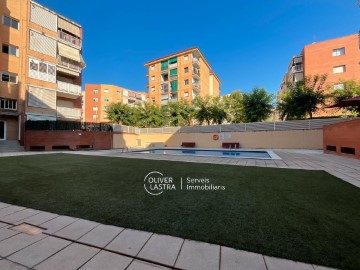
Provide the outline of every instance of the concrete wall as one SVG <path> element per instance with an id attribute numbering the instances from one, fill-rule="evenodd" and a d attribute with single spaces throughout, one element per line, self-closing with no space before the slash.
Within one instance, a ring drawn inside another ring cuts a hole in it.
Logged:
<path id="1" fill-rule="evenodd" d="M 94 149 L 99 150 L 106 150 L 111 149 L 112 145 L 112 132 L 95 132 L 73 131 L 26 131 L 25 150 L 29 151 L 32 146 L 45 146 L 45 151 L 51 151 L 53 146 L 69 146 L 70 149 L 76 149 L 80 145 L 92 145 Z"/>
<path id="2" fill-rule="evenodd" d="M 224 133 L 225 138 L 221 138 L 215 142 L 213 139 L 213 133 L 193 133 L 155 134 L 114 134 L 114 148 L 119 147 L 137 147 L 137 140 L 141 140 L 141 146 L 144 147 L 150 143 L 155 144 L 162 143 L 168 147 L 180 147 L 183 142 L 196 142 L 196 147 L 203 148 L 221 148 L 223 142 L 239 142 L 242 148 L 248 148 L 255 149 L 259 148 L 276 149 L 322 149 L 323 145 L 323 134 L 322 130 L 292 130 L 290 131 L 269 131 L 247 132 L 232 132 Z"/>
<path id="3" fill-rule="evenodd" d="M 328 125 L 324 127 L 323 138 L 324 141 L 323 148 L 325 152 L 340 155 L 344 155 L 360 159 L 360 120 L 354 120 L 336 124 Z M 341 152 L 341 147 L 354 148 L 355 150 L 355 155 L 345 154 Z M 328 151 L 326 146 L 335 146 L 337 151 Z"/>

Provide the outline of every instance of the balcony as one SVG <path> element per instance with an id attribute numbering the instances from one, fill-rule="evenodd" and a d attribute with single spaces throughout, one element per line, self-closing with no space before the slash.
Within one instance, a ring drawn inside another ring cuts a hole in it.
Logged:
<path id="1" fill-rule="evenodd" d="M 198 66 L 200 69 L 200 63 L 199 59 L 195 58 L 191 59 L 193 60 L 193 64 L 194 66 Z"/>
<path id="2" fill-rule="evenodd" d="M 57 95 L 63 97 L 76 99 L 77 98 L 81 95 L 81 86 L 65 82 L 61 81 L 57 81 Z"/>
<path id="3" fill-rule="evenodd" d="M 80 119 L 81 117 L 81 109 L 73 108 L 61 107 L 57 107 L 57 117 L 60 118 Z"/>
<path id="4" fill-rule="evenodd" d="M 82 67 L 80 63 L 70 59 L 66 58 L 62 56 L 58 56 L 58 60 L 57 63 L 59 67 L 63 67 L 66 69 L 59 69 L 60 71 L 71 74 L 72 75 L 79 76 L 82 70 Z"/>
<path id="5" fill-rule="evenodd" d="M 168 100 L 169 98 L 170 97 L 166 94 L 167 95 L 161 95 L 161 100 Z"/>
<path id="6" fill-rule="evenodd" d="M 166 82 L 166 84 L 162 84 L 161 87 L 161 93 L 165 93 L 169 92 L 169 86 Z"/>
<path id="7" fill-rule="evenodd" d="M 172 69 L 177 67 L 179 65 L 176 63 L 172 63 L 174 64 L 169 64 L 169 69 Z"/>
<path id="8" fill-rule="evenodd" d="M 198 70 L 193 70 L 192 73 L 194 78 L 199 79 L 200 79 L 200 71 Z"/>
<path id="9" fill-rule="evenodd" d="M 82 45 L 80 38 L 76 37 L 64 32 L 60 31 L 58 31 L 58 40 L 62 41 L 67 44 L 75 47 L 79 49 L 81 49 L 81 45 Z"/>
<path id="10" fill-rule="evenodd" d="M 168 100 L 162 100 L 161 103 L 161 105 L 167 105 L 168 104 Z"/>
<path id="11" fill-rule="evenodd" d="M 299 65 L 294 65 L 291 70 L 293 73 L 298 72 L 303 72 L 304 71 L 303 68 L 303 64 Z"/>
<path id="12" fill-rule="evenodd" d="M 192 86 L 193 90 L 197 92 L 201 91 L 200 90 L 200 83 L 193 83 Z"/>

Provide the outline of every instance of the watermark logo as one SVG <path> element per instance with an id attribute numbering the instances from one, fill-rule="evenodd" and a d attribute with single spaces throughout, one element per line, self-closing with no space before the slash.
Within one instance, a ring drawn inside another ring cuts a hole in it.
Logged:
<path id="1" fill-rule="evenodd" d="M 172 177 L 168 177 L 164 176 L 161 172 L 155 171 L 153 171 L 146 175 L 144 179 L 144 189 L 150 194 L 155 196 L 158 195 L 162 194 L 164 191 L 169 190 L 176 190 L 176 186 L 175 185 Z"/>
<path id="2" fill-rule="evenodd" d="M 190 191 L 225 191 L 225 186 L 221 185 L 212 184 L 210 179 L 206 177 L 199 178 L 185 177 L 178 177 L 180 178 L 175 180 L 172 176 L 164 176 L 164 174 L 157 171 L 153 171 L 145 176 L 144 181 L 144 187 L 145 191 L 151 195 L 156 196 L 161 194 L 165 191 L 181 190 Z"/>

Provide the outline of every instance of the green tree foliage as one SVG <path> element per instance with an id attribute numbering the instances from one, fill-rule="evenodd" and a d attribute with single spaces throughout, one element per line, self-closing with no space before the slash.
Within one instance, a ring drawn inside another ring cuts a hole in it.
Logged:
<path id="1" fill-rule="evenodd" d="M 273 99 L 273 96 L 267 93 L 267 91 L 263 88 L 258 88 L 256 87 L 250 92 L 243 95 L 243 101 L 242 101 L 244 117 L 245 122 L 257 122 L 265 120 L 271 115 L 273 107 L 272 103 Z"/>
<path id="2" fill-rule="evenodd" d="M 140 120 L 138 126 L 141 127 L 148 127 L 152 128 L 157 127 L 161 127 L 167 124 L 167 114 L 166 110 L 163 109 L 154 104 L 145 103 L 144 107 L 140 107 Z"/>
<path id="3" fill-rule="evenodd" d="M 326 94 L 324 93 L 327 76 L 325 73 L 324 75 L 306 76 L 303 81 L 293 83 L 289 83 L 285 92 L 281 95 L 279 99 L 277 108 L 280 114 L 280 118 L 288 120 L 295 119 L 305 119 L 308 115 L 311 119 L 313 115 L 320 107 L 325 105 L 326 98 Z"/>
<path id="4" fill-rule="evenodd" d="M 350 80 L 348 81 L 344 81 L 340 82 L 344 85 L 343 89 L 338 89 L 333 91 L 332 95 L 334 103 L 337 103 L 343 100 L 358 96 L 360 96 L 360 85 L 354 80 Z M 347 107 L 346 110 L 348 111 L 352 114 L 356 116 L 356 115 L 360 115 L 360 108 L 358 107 Z"/>
<path id="5" fill-rule="evenodd" d="M 131 107 L 127 104 L 117 103 L 113 103 L 111 104 L 110 104 L 108 109 L 106 112 L 108 116 L 108 119 L 113 123 L 115 123 L 125 125 L 134 126 L 138 124 L 139 119 L 140 115 L 139 113 L 139 109 L 137 106 Z"/>
<path id="6" fill-rule="evenodd" d="M 225 110 L 225 104 L 223 100 L 219 97 L 212 97 L 211 100 L 210 112 L 211 118 L 213 123 L 218 124 L 222 124 L 227 118 L 227 114 Z"/>
<path id="7" fill-rule="evenodd" d="M 223 97 L 224 104 L 228 122 L 233 123 L 239 123 L 244 122 L 245 118 L 244 116 L 243 105 L 243 94 L 238 90 L 233 92 L 229 95 Z"/>
<path id="8" fill-rule="evenodd" d="M 211 111 L 211 101 L 209 96 L 203 97 L 202 98 L 199 94 L 198 96 L 196 96 L 192 103 L 194 107 L 195 111 L 194 116 L 195 118 L 201 126 L 204 122 L 207 123 L 209 126 L 211 123 L 212 118 Z"/>
<path id="9" fill-rule="evenodd" d="M 190 104 L 185 100 L 181 100 L 178 102 L 171 102 L 169 105 L 169 113 L 170 125 L 173 126 L 186 126 L 190 125 L 191 122 L 195 112 L 193 106 Z"/>

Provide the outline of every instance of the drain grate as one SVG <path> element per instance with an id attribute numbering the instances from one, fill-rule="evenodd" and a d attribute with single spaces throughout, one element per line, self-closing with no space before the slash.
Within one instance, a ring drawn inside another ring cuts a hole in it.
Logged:
<path id="1" fill-rule="evenodd" d="M 22 224 L 11 227 L 11 229 L 17 231 L 30 235 L 36 235 L 41 233 L 46 230 L 46 229 L 33 225 L 26 223 L 22 223 Z"/>

